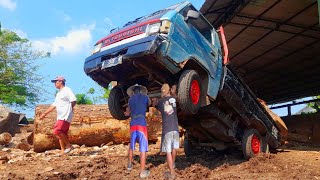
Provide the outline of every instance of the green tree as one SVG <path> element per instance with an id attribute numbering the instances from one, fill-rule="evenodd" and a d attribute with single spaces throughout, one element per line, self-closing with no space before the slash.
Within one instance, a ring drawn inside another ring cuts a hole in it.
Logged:
<path id="1" fill-rule="evenodd" d="M 41 95 L 44 91 L 41 87 L 42 78 L 37 72 L 39 65 L 36 60 L 40 59 L 45 58 L 50 56 L 50 53 L 46 53 L 33 49 L 31 43 L 28 39 L 19 37 L 16 33 L 9 30 L 0 30 L 0 103 L 4 104 L 13 105 L 20 107 L 27 107 L 33 105 L 39 101 Z"/>
<path id="2" fill-rule="evenodd" d="M 102 98 L 106 100 L 109 98 L 109 95 L 112 88 L 112 86 L 113 85 L 109 84 L 108 88 L 103 88 L 104 93 L 103 94 Z"/>
<path id="3" fill-rule="evenodd" d="M 77 100 L 77 104 L 93 104 L 93 102 L 89 97 L 88 98 L 86 94 L 77 94 L 75 95 Z"/>
<path id="4" fill-rule="evenodd" d="M 94 88 L 90 88 L 85 94 L 77 94 L 75 95 L 77 99 L 77 104 L 95 104 L 95 103 L 94 99 L 89 97 L 91 95 L 95 93 L 95 89 Z"/>
<path id="5" fill-rule="evenodd" d="M 85 93 L 76 94 L 77 102 L 77 104 L 95 104 L 103 102 L 103 100 L 107 101 L 108 98 L 110 93 L 111 86 L 110 84 L 109 88 L 101 88 L 102 92 L 99 90 L 98 91 L 99 94 L 103 93 L 102 94 L 102 95 L 95 96 L 96 90 L 93 88 L 91 88 Z"/>
<path id="6" fill-rule="evenodd" d="M 315 100 L 319 100 L 319 101 L 315 102 L 309 103 L 306 105 L 316 110 L 316 112 L 320 112 L 320 100 L 320 95 L 312 98 Z"/>

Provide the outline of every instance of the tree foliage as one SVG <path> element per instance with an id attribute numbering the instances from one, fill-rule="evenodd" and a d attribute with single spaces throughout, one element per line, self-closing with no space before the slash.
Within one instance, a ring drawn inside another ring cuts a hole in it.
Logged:
<path id="1" fill-rule="evenodd" d="M 77 94 L 75 95 L 77 100 L 77 104 L 93 104 L 93 101 L 85 94 Z"/>
<path id="2" fill-rule="evenodd" d="M 315 102 L 309 103 L 306 105 L 316 110 L 316 112 L 320 112 L 320 101 Z M 320 95 L 315 97 L 312 99 L 319 100 L 320 100 Z"/>
<path id="3" fill-rule="evenodd" d="M 38 51 L 33 49 L 28 39 L 19 37 L 16 33 L 9 30 L 0 30 L 0 103 L 4 104 L 20 106 L 21 107 L 27 107 L 36 103 L 40 98 L 40 96 L 43 91 L 39 82 L 42 82 L 42 77 L 36 73 L 39 67 L 36 60 L 43 58 L 49 57 L 51 54 Z"/>
<path id="4" fill-rule="evenodd" d="M 100 103 L 104 101 L 107 101 L 108 98 L 110 93 L 111 86 L 108 87 L 110 88 L 102 88 L 103 93 L 102 91 L 102 95 L 98 96 L 94 93 L 96 93 L 96 90 L 94 88 L 90 88 L 86 93 L 82 93 L 78 94 L 75 95 L 77 99 L 77 104 L 95 104 Z M 99 91 L 97 92 L 101 92 L 101 91 Z"/>
<path id="5" fill-rule="evenodd" d="M 106 100 L 109 98 L 109 95 L 112 88 L 112 86 L 113 85 L 109 84 L 108 88 L 103 88 L 104 93 L 103 94 L 102 98 Z"/>

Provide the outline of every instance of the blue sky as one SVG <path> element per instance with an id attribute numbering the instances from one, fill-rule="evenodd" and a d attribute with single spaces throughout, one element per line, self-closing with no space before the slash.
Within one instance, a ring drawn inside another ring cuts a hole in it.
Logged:
<path id="1" fill-rule="evenodd" d="M 152 1 L 142 0 L 132 1 L 128 0 L 116 1 L 104 1 L 100 0 L 90 1 L 82 1 L 70 0 L 66 1 L 58 0 L 54 1 L 44 0 L 0 0 L 0 20 L 3 28 L 13 30 L 21 36 L 29 39 L 37 49 L 52 52 L 51 58 L 39 60 L 42 65 L 38 73 L 45 78 L 45 82 L 44 87 L 49 93 L 43 96 L 46 100 L 39 102 L 39 104 L 51 104 L 56 90 L 50 80 L 58 75 L 63 75 L 67 80 L 67 86 L 71 87 L 75 93 L 84 93 L 91 87 L 99 90 L 99 86 L 84 73 L 83 66 L 85 58 L 90 55 L 93 48 L 94 43 L 108 34 L 111 29 L 122 26 L 127 22 L 141 16 L 149 14 L 158 10 L 180 2 L 182 0 L 168 0 Z M 188 0 L 198 9 L 199 9 L 205 0 Z M 29 117 L 34 117 L 34 109 L 31 109 L 22 111 Z"/>

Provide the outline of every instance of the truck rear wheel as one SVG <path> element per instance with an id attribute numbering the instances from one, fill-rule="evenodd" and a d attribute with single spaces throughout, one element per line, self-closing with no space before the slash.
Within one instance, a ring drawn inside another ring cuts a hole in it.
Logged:
<path id="1" fill-rule="evenodd" d="M 185 70 L 181 75 L 179 80 L 178 89 L 178 99 L 180 107 L 183 113 L 186 114 L 192 115 L 197 113 L 200 107 L 202 94 L 202 86 L 200 78 L 196 71 L 192 70 Z"/>
<path id="2" fill-rule="evenodd" d="M 122 91 L 120 87 L 116 86 L 112 88 L 109 95 L 108 104 L 110 113 L 115 119 L 120 120 L 125 120 L 129 118 L 129 116 L 125 116 L 124 111 L 125 113 L 125 108 L 122 106 L 125 105 L 125 95 Z"/>
<path id="3" fill-rule="evenodd" d="M 242 150 L 245 159 L 249 159 L 253 157 L 262 152 L 264 148 L 263 143 L 264 142 L 261 136 L 257 130 L 253 129 L 247 129 L 249 130 L 245 130 L 242 140 Z"/>

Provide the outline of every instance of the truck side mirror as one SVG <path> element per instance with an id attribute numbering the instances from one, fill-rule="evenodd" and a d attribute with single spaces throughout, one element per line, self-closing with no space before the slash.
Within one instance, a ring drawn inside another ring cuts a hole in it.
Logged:
<path id="1" fill-rule="evenodd" d="M 185 21 L 186 21 L 190 18 L 195 19 L 199 18 L 200 14 L 200 13 L 194 10 L 190 10 L 187 12 L 187 16 L 185 17 Z"/>

